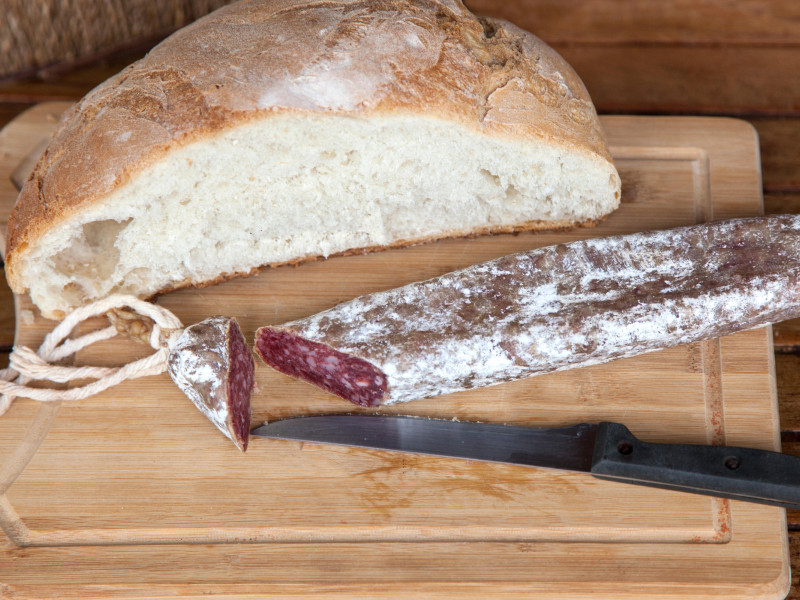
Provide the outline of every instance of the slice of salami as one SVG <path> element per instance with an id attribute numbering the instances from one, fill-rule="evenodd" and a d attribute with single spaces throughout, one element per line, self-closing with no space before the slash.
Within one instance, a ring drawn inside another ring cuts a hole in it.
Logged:
<path id="1" fill-rule="evenodd" d="M 215 316 L 187 328 L 172 347 L 168 360 L 168 371 L 175 382 L 201 411 L 244 452 L 247 448 L 250 428 L 250 398 L 255 382 L 253 357 L 235 320 L 227 317 Z"/>
<path id="2" fill-rule="evenodd" d="M 420 399 L 611 360 L 727 334 L 800 315 L 800 216 L 787 215 L 724 221 L 676 229 L 578 241 L 515 254 L 403 287 L 360 297 L 308 318 L 257 330 L 256 350 L 264 361 L 277 370 L 302 379 L 353 402 L 369 406 Z"/>

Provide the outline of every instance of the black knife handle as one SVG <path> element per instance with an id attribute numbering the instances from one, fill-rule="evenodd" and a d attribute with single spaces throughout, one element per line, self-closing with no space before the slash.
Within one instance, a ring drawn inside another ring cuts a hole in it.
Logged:
<path id="1" fill-rule="evenodd" d="M 598 478 L 766 504 L 798 509 L 800 505 L 800 457 L 762 450 L 724 446 L 713 446 L 645 443 L 639 440 L 622 424 L 603 422 L 598 426 L 591 471 Z"/>

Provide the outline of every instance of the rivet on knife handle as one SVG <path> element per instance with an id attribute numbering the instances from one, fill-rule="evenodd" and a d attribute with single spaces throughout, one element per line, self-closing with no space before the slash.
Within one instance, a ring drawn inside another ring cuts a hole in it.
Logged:
<path id="1" fill-rule="evenodd" d="M 592 474 L 598 478 L 753 502 L 800 509 L 800 457 L 762 450 L 725 446 L 711 446 L 649 443 L 640 441 L 622 424 L 604 422 L 599 424 L 591 470 Z"/>

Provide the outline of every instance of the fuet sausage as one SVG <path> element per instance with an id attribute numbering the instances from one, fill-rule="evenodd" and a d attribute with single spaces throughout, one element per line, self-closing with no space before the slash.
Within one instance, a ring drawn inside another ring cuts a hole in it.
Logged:
<path id="1" fill-rule="evenodd" d="M 491 385 L 544 373 L 595 364 L 722 335 L 800 316 L 800 216 L 784 215 L 722 221 L 681 228 L 572 242 L 510 255 L 425 281 L 355 299 L 318 314 L 278 326 L 261 327 L 256 334 L 256 351 L 268 365 L 365 407 L 412 400 Z"/>
<path id="2" fill-rule="evenodd" d="M 171 349 L 168 360 L 168 370 L 172 378 L 197 407 L 206 416 L 244 452 L 247 448 L 250 426 L 250 398 L 255 382 L 253 358 L 236 321 L 229 317 L 215 316 L 186 328 Z"/>

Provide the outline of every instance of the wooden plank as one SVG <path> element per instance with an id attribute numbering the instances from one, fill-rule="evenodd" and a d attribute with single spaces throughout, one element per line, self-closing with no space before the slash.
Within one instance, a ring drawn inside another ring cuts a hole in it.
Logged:
<path id="1" fill-rule="evenodd" d="M 45 101 L 76 101 L 98 84 L 120 71 L 126 64 L 115 64 L 109 65 L 93 65 L 87 68 L 76 70 L 67 76 L 52 81 L 36 79 L 28 79 L 0 84 L 0 102 L 7 103 L 23 103 L 32 104 Z"/>
<path id="2" fill-rule="evenodd" d="M 232 547 L 184 545 L 167 548 L 154 546 L 148 556 L 139 556 L 130 547 L 110 547 L 92 561 L 90 548 L 18 549 L 5 567 L 23 569 L 29 565 L 42 571 L 41 580 L 30 584 L 7 586 L 10 597 L 19 600 L 44 597 L 48 589 L 59 589 L 59 598 L 86 598 L 86 588 L 79 586 L 85 573 L 96 574 L 89 589 L 92 598 L 172 598 L 176 597 L 209 598 L 233 572 L 237 581 L 225 585 L 224 598 L 276 599 L 287 598 L 397 600 L 403 598 L 423 598 L 437 600 L 474 597 L 507 600 L 538 596 L 566 600 L 587 600 L 591 598 L 642 598 L 662 600 L 697 597 L 697 581 L 710 582 L 723 574 L 732 584 L 712 588 L 706 598 L 747 597 L 778 600 L 788 593 L 789 572 L 785 573 L 787 585 L 774 586 L 765 581 L 753 584 L 746 577 L 758 568 L 772 574 L 762 553 L 737 554 L 733 560 L 751 567 L 743 570 L 721 560 L 714 565 L 718 572 L 703 570 L 695 545 L 676 558 L 647 543 L 638 546 L 606 545 L 607 556 L 618 562 L 631 582 L 625 593 L 617 593 L 618 587 L 605 582 L 608 576 L 593 555 L 594 544 L 576 544 L 569 559 L 538 571 L 530 571 L 531 555 L 546 556 L 554 550 L 553 544 L 507 544 L 487 543 L 478 548 L 467 545 L 426 544 L 424 556 L 412 545 L 370 544 L 371 553 L 356 558 L 354 545 L 332 543 L 301 546 L 242 544 Z M 120 595 L 105 561 L 110 558 L 111 564 L 123 566 L 128 593 Z M 419 581 L 412 573 L 424 566 L 437 575 L 437 581 Z M 182 585 L 177 579 L 189 570 L 196 572 L 196 580 Z M 654 572 L 665 572 L 667 581 L 655 584 L 650 582 Z M 490 590 L 478 583 L 480 577 L 493 577 Z M 724 555 L 732 546 L 719 544 L 711 550 Z M 554 589 L 553 581 L 566 576 L 569 583 Z M 504 556 L 505 562 L 490 562 L 496 556 Z M 355 577 L 362 580 L 356 584 L 347 582 Z M 0 551 L 6 556 L 7 548 L 0 544 Z"/>
<path id="3" fill-rule="evenodd" d="M 774 345 L 776 353 L 791 353 L 800 352 L 800 319 L 793 319 L 777 323 L 773 325 L 773 335 Z"/>
<path id="4" fill-rule="evenodd" d="M 781 429 L 785 431 L 793 431 L 800 432 L 800 354 L 789 353 L 785 354 L 776 354 L 775 358 L 776 378 L 778 389 L 778 398 L 781 421 Z M 800 442 L 800 438 L 794 441 Z"/>
<path id="5" fill-rule="evenodd" d="M 800 80 L 786 75 L 800 70 L 800 51 L 786 46 L 742 48 L 727 46 L 714 47 L 670 46 L 612 46 L 555 44 L 554 46 L 582 78 L 599 112 L 634 113 L 731 114 L 799 114 L 800 110 Z"/>
<path id="6" fill-rule="evenodd" d="M 0 279 L 0 354 L 10 350 L 14 340 L 15 319 L 14 312 L 14 303 L 13 294 L 8 286 L 5 278 L 3 275 Z"/>
<path id="7" fill-rule="evenodd" d="M 782 452 L 796 456 L 800 456 L 800 428 L 791 432 L 792 436 L 787 436 L 795 441 L 784 441 L 782 444 Z M 787 510 L 787 523 L 789 530 L 800 534 L 800 510 Z M 792 555 L 792 562 L 793 572 L 797 573 L 800 566 L 800 556 Z M 797 585 L 795 581 L 793 588 Z M 783 420 L 783 415 L 780 416 Z"/>
<path id="8" fill-rule="evenodd" d="M 800 600 L 800 531 L 795 530 L 790 532 L 790 551 L 792 576 L 791 587 L 787 600 Z"/>
<path id="9" fill-rule="evenodd" d="M 58 68 L 52 67 L 46 70 L 39 70 L 37 75 L 32 75 L 0 83 L 0 106 L 5 103 L 36 103 L 46 101 L 76 101 L 96 86 L 143 56 L 149 48 L 134 47 L 85 64 L 62 65 Z"/>
<path id="10" fill-rule="evenodd" d="M 517 0 L 508 3 L 497 0 L 467 0 L 466 4 L 474 12 L 506 19 L 537 34 L 548 42 L 560 44 L 614 45 L 679 43 L 688 45 L 707 44 L 739 44 L 796 45 L 800 39 L 800 6 L 791 0 L 774 1 L 754 0 L 731 2 L 724 0 L 670 0 L 655 2 L 647 0 Z"/>
<path id="11" fill-rule="evenodd" d="M 765 191 L 769 193 L 782 194 L 800 193 L 800 118 L 789 117 L 781 118 L 757 118 L 753 117 L 748 119 L 755 127 L 759 134 L 761 151 L 764 186 Z M 790 202 L 793 197 L 787 196 L 783 199 Z"/>
<path id="12" fill-rule="evenodd" d="M 800 192 L 774 193 L 765 191 L 764 198 L 764 206 L 765 214 L 795 214 L 800 213 Z M 800 170 L 800 164 L 797 169 Z"/>
<path id="13" fill-rule="evenodd" d="M 0 128 L 4 127 L 9 122 L 32 105 L 30 103 L 26 103 L 4 102 L 0 101 Z"/>

